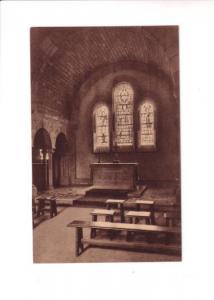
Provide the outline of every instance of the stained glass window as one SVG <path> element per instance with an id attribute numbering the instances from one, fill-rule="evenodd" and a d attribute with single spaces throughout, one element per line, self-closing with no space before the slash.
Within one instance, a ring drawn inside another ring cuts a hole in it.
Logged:
<path id="1" fill-rule="evenodd" d="M 109 110 L 106 104 L 100 104 L 95 107 L 93 114 L 93 126 L 94 130 L 93 135 L 93 142 L 94 152 L 106 152 L 110 150 L 110 145 L 109 126 Z"/>
<path id="2" fill-rule="evenodd" d="M 134 92 L 132 87 L 129 83 L 125 82 L 120 82 L 122 83 L 117 84 L 113 91 L 113 104 L 115 119 L 114 141 L 114 145 L 120 147 L 118 148 L 125 146 L 131 146 L 132 147 L 134 143 L 133 126 L 133 104 Z"/>
<path id="3" fill-rule="evenodd" d="M 138 143 L 139 147 L 155 147 L 156 145 L 156 138 L 155 119 L 155 107 L 153 102 L 148 100 L 142 103 L 139 108 L 139 112 L 140 128 L 138 136 Z"/>

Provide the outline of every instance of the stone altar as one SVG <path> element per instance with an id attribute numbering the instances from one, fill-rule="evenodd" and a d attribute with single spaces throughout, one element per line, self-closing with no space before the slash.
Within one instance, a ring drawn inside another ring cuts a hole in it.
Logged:
<path id="1" fill-rule="evenodd" d="M 137 180 L 137 175 L 138 163 L 94 163 L 90 165 L 91 169 L 91 178 L 95 189 L 96 188 L 101 189 L 134 190 L 136 186 Z"/>

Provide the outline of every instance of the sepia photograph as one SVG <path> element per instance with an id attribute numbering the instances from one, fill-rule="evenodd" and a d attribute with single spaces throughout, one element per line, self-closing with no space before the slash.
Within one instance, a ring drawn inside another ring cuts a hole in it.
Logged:
<path id="1" fill-rule="evenodd" d="M 1 143 L 0 151 L 1 167 L 0 177 L 1 187 L 1 292 L 3 299 L 42 300 L 96 300 L 148 298 L 152 300 L 204 300 L 214 299 L 212 271 L 214 267 L 213 216 L 214 205 L 212 192 L 214 156 L 213 121 L 214 104 L 213 99 L 214 41 L 212 37 L 214 29 L 214 1 L 162 1 L 4 1 L 0 5 L 0 101 Z"/>
<path id="2" fill-rule="evenodd" d="M 179 82 L 179 26 L 107 26 L 105 27 L 32 27 L 30 31 L 31 71 L 32 166 L 32 215 L 33 237 L 33 263 L 119 262 L 181 261 L 181 204 Z"/>

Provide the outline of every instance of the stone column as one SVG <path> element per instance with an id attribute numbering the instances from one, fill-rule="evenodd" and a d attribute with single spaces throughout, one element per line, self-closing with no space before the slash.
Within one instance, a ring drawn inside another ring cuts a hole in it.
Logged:
<path id="1" fill-rule="evenodd" d="M 51 150 L 48 151 L 49 159 L 49 164 L 48 162 L 49 168 L 48 172 L 49 184 L 49 189 L 53 189 L 53 151 Z"/>

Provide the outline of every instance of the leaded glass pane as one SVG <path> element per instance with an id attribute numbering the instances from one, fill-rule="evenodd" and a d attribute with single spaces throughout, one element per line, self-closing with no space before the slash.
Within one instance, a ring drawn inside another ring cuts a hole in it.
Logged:
<path id="1" fill-rule="evenodd" d="M 110 146 L 109 127 L 109 110 L 107 106 L 105 105 L 100 105 L 95 108 L 94 113 L 94 136 L 93 134 L 94 150 L 96 152 L 102 152 L 109 151 Z"/>
<path id="2" fill-rule="evenodd" d="M 139 112 L 140 114 L 140 129 L 139 146 L 155 146 L 156 144 L 156 140 L 155 121 L 155 112 L 154 105 L 153 103 L 148 101 L 141 104 Z"/>
<path id="3" fill-rule="evenodd" d="M 118 146 L 133 146 L 134 141 L 133 132 L 133 101 L 134 93 L 132 88 L 130 84 L 125 82 L 123 82 L 118 84 L 115 88 L 113 92 L 113 101 L 115 117 L 115 127 L 114 144 Z"/>

